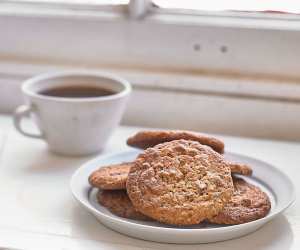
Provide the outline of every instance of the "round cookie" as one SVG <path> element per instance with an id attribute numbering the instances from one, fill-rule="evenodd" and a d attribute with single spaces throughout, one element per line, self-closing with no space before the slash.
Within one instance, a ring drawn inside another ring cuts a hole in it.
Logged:
<path id="1" fill-rule="evenodd" d="M 252 168 L 246 164 L 241 163 L 237 163 L 229 162 L 229 164 L 232 174 L 238 174 L 247 176 L 251 176 L 252 174 Z"/>
<path id="2" fill-rule="evenodd" d="M 126 189 L 126 182 L 128 175 L 130 169 L 132 165 L 132 163 L 123 163 L 119 164 L 116 164 L 102 167 L 92 173 L 89 177 L 89 183 L 94 187 L 101 188 L 99 189 L 109 190 Z"/>
<path id="3" fill-rule="evenodd" d="M 135 163 L 132 162 L 130 163 L 126 163 L 103 167 L 91 174 L 89 180 L 92 186 L 107 190 L 126 189 L 126 183 L 128 176 L 130 167 Z M 232 174 L 237 174 L 249 176 L 252 175 L 252 170 L 249 166 L 245 164 L 234 163 L 228 162 Z M 124 167 L 123 171 L 120 175 L 120 170 L 115 169 L 113 169 L 117 167 Z M 117 174 L 116 175 L 116 170 L 117 170 Z"/>
<path id="4" fill-rule="evenodd" d="M 148 148 L 138 156 L 130 170 L 127 182 L 127 192 L 135 208 L 144 214 L 154 219 L 164 223 L 176 225 L 188 225 L 197 224 L 206 219 L 215 216 L 222 210 L 224 206 L 230 199 L 233 193 L 233 183 L 229 166 L 222 156 L 210 148 L 195 141 L 179 140 L 159 144 L 152 148 Z"/>
<path id="5" fill-rule="evenodd" d="M 224 153 L 224 143 L 220 140 L 211 136 L 194 132 L 187 131 L 173 130 L 164 130 L 160 131 L 141 131 L 137 133 L 131 137 L 127 139 L 127 145 L 138 148 L 145 149 L 149 147 L 152 147 L 158 144 L 170 141 L 183 139 L 196 141 L 202 144 L 209 146 L 219 153 Z"/>
<path id="6" fill-rule="evenodd" d="M 259 188 L 251 184 L 240 178 L 233 178 L 234 188 L 235 190 L 230 202 L 226 204 L 224 208 L 218 215 L 214 217 L 209 219 L 210 222 L 217 224 L 240 224 L 256 220 L 265 217 L 270 210 L 271 204 L 269 199 L 266 193 L 265 193 Z"/>
<path id="7" fill-rule="evenodd" d="M 99 190 L 97 196 L 98 203 L 105 207 L 109 210 L 114 214 L 121 217 L 130 219 L 141 220 L 150 220 L 152 219 L 142 214 L 135 209 L 132 204 L 125 190 Z"/>

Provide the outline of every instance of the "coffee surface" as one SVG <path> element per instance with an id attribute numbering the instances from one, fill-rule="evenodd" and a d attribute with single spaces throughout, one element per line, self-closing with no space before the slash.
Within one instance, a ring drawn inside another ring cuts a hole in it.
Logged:
<path id="1" fill-rule="evenodd" d="M 76 85 L 78 86 L 74 86 L 56 87 L 50 88 L 40 91 L 39 94 L 47 96 L 57 97 L 78 98 L 98 97 L 112 95 L 117 93 L 113 91 L 108 89 L 92 86 L 80 86 Z"/>

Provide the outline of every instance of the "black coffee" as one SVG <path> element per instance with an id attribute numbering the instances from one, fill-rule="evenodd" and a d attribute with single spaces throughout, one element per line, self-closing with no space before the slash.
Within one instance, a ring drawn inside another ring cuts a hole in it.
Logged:
<path id="1" fill-rule="evenodd" d="M 98 97 L 112 95 L 116 93 L 114 91 L 98 87 L 92 86 L 67 86 L 65 87 L 55 87 L 43 90 L 39 92 L 39 94 L 47 96 L 58 97 L 77 98 L 81 98 Z"/>

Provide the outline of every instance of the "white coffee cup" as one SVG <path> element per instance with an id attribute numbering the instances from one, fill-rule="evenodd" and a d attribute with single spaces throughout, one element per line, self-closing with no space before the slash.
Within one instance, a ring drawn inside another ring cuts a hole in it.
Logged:
<path id="1" fill-rule="evenodd" d="M 67 71 L 69 72 L 49 73 L 34 77 L 24 82 L 22 86 L 22 91 L 25 97 L 26 104 L 17 108 L 14 115 L 14 125 L 19 132 L 24 135 L 33 138 L 44 139 L 48 144 L 50 150 L 54 152 L 66 155 L 83 155 L 95 153 L 101 151 L 112 133 L 119 123 L 125 108 L 127 100 L 131 92 L 131 86 L 127 81 L 118 77 L 109 74 L 87 71 Z M 100 87 L 104 89 L 111 90 L 114 94 L 105 96 L 93 97 L 65 97 L 49 96 L 41 94 L 40 92 L 54 87 L 83 86 L 87 86 Z M 40 131 L 40 134 L 33 134 L 22 129 L 21 122 L 22 118 L 31 115 Z"/>

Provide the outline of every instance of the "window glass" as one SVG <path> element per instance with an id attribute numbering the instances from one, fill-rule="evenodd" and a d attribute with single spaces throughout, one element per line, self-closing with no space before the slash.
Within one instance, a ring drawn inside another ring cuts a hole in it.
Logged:
<path id="1" fill-rule="evenodd" d="M 294 13 L 300 13 L 300 1 L 294 0 L 232 0 L 211 0 L 207 1 L 191 0 L 171 0 L 153 0 L 153 3 L 159 7 L 163 8 L 176 9 L 189 9 L 193 10 L 216 11 L 222 11 L 226 10 L 233 11 L 256 11 L 271 12 Z"/>

